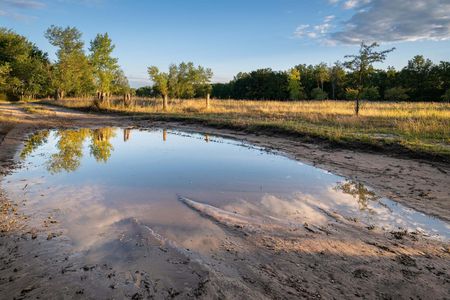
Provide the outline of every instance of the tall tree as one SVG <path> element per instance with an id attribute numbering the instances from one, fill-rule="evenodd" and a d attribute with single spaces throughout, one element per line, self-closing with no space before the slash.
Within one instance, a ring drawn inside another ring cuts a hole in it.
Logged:
<path id="1" fill-rule="evenodd" d="M 114 76 L 112 81 L 111 92 L 118 95 L 123 95 L 123 97 L 124 105 L 127 107 L 131 106 L 131 102 L 132 90 L 130 87 L 129 82 L 122 69 L 118 68 L 114 73 Z"/>
<path id="2" fill-rule="evenodd" d="M 83 50 L 84 43 L 81 39 L 82 33 L 74 27 L 68 27 L 64 28 L 52 25 L 46 32 L 45 36 L 53 46 L 58 47 L 57 54 L 58 60 L 54 68 L 53 79 L 55 90 L 55 99 L 63 99 L 66 94 L 72 94 L 76 96 L 81 95 L 85 95 L 91 93 L 93 88 L 93 71 L 86 55 Z"/>
<path id="3" fill-rule="evenodd" d="M 154 88 L 162 95 L 163 99 L 163 110 L 167 110 L 168 106 L 169 86 L 169 74 L 164 72 L 160 72 L 158 68 L 156 66 L 152 66 L 148 68 L 148 73 L 150 77 L 154 84 Z"/>
<path id="4" fill-rule="evenodd" d="M 330 71 L 329 76 L 331 84 L 332 90 L 332 99 L 336 99 L 336 90 L 340 89 L 345 79 L 346 74 L 343 66 L 341 62 L 339 61 L 338 61 L 330 68 L 329 73 Z"/>
<path id="5" fill-rule="evenodd" d="M 314 72 L 317 83 L 317 87 L 321 88 L 323 92 L 324 90 L 324 82 L 328 80 L 329 78 L 329 72 L 328 67 L 326 63 L 321 63 L 317 65 L 316 64 Z"/>
<path id="6" fill-rule="evenodd" d="M 300 64 L 302 65 L 297 65 L 295 68 L 299 70 L 301 75 L 301 84 L 304 90 L 305 96 L 312 98 L 311 96 L 311 92 L 314 88 L 317 82 L 315 76 L 315 71 L 314 66 L 310 65 Z"/>
<path id="7" fill-rule="evenodd" d="M 450 62 L 441 61 L 437 67 L 438 69 L 440 84 L 442 92 L 443 91 L 448 91 L 446 90 L 450 89 Z"/>
<path id="8" fill-rule="evenodd" d="M 0 65 L 0 91 L 2 90 L 6 87 L 7 79 L 11 69 L 8 63 L 4 63 Z"/>
<path id="9" fill-rule="evenodd" d="M 300 100 L 301 97 L 303 93 L 301 85 L 301 76 L 300 71 L 296 68 L 292 68 L 292 69 L 288 71 L 288 81 L 289 96 L 290 100 Z"/>
<path id="10" fill-rule="evenodd" d="M 89 58 L 94 72 L 95 83 L 97 91 L 97 99 L 101 101 L 108 101 L 113 89 L 113 82 L 119 69 L 118 63 L 118 59 L 112 57 L 112 53 L 115 47 L 112 42 L 107 33 L 103 34 L 97 34 L 94 40 L 91 41 L 89 49 L 91 53 Z"/>
<path id="11" fill-rule="evenodd" d="M 50 79 L 50 63 L 47 57 L 47 54 L 38 49 L 35 45 L 28 41 L 25 37 L 21 36 L 10 30 L 0 28 L 0 91 L 6 94 L 8 98 L 16 99 L 33 98 L 38 95 L 45 95 L 48 90 Z"/>
<path id="12" fill-rule="evenodd" d="M 202 67 L 203 66 L 198 66 L 198 67 L 195 71 L 195 79 L 194 77 L 195 85 L 195 92 L 196 96 L 201 97 L 205 97 L 206 101 L 206 108 L 209 109 L 210 105 L 210 94 L 212 90 L 211 81 L 211 79 L 213 75 L 213 73 L 211 69 Z"/>
<path id="13" fill-rule="evenodd" d="M 433 98 L 440 96 L 437 95 L 430 96 L 436 88 L 436 85 L 438 85 L 438 75 L 432 61 L 428 59 L 421 55 L 417 55 L 410 60 L 409 59 L 407 66 L 401 70 L 401 74 L 402 80 L 409 89 L 409 93 L 412 100 L 422 100 L 420 101 L 429 100 L 433 100 Z"/>
<path id="14" fill-rule="evenodd" d="M 191 62 L 185 63 L 183 62 L 178 65 L 170 64 L 168 73 L 160 72 L 158 68 L 154 66 L 148 68 L 149 75 L 154 84 L 153 88 L 159 92 L 163 97 L 163 105 L 164 109 L 167 109 L 168 101 L 168 97 L 186 99 L 197 97 L 206 97 L 207 102 L 207 106 L 209 106 L 209 97 L 212 88 L 210 82 L 213 75 L 211 69 L 200 66 L 196 66 Z"/>
<path id="15" fill-rule="evenodd" d="M 355 104 L 355 114 L 358 115 L 360 108 L 360 98 L 365 86 L 367 77 L 370 71 L 373 70 L 373 64 L 377 62 L 383 62 L 386 58 L 387 54 L 395 50 L 395 48 L 390 49 L 381 51 L 374 50 L 379 47 L 379 44 L 375 42 L 369 45 L 362 42 L 360 46 L 359 54 L 353 55 L 346 55 L 345 58 L 350 59 L 344 63 L 345 68 L 346 67 L 355 73 L 357 77 L 357 89 L 358 93 Z"/>

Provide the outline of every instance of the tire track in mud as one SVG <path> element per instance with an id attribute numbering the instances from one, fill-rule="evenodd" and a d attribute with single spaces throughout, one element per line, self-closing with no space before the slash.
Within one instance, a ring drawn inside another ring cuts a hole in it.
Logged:
<path id="1" fill-rule="evenodd" d="M 364 297 L 368 298 L 391 297 L 403 299 L 410 297 L 428 297 L 432 286 L 433 298 L 444 299 L 450 285 L 450 276 L 446 265 L 450 258 L 450 253 L 440 241 L 422 240 L 422 237 L 406 233 L 398 234 L 368 229 L 339 215 L 322 211 L 332 221 L 327 230 L 310 230 L 314 225 L 291 227 L 284 226 L 286 222 L 277 223 L 276 219 L 263 220 L 224 210 L 183 197 L 178 197 L 180 201 L 203 217 L 209 219 L 229 233 L 228 237 L 223 246 L 225 253 L 220 256 L 229 267 L 235 270 L 242 281 L 249 287 L 270 298 L 284 298 L 291 299 L 306 298 L 310 299 L 329 298 L 355 298 Z M 216 272 L 226 274 L 220 266 L 215 266 Z"/>

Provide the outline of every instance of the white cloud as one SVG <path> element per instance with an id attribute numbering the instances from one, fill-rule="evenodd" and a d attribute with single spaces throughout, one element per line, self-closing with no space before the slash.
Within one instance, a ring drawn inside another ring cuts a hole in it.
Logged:
<path id="1" fill-rule="evenodd" d="M 308 32 L 308 28 L 311 26 L 307 24 L 301 24 L 303 25 L 299 25 L 294 32 L 294 36 L 299 38 L 304 37 Z"/>
<path id="2" fill-rule="evenodd" d="M 343 8 L 346 9 L 353 9 L 369 3 L 373 0 L 348 0 L 343 3 Z"/>
<path id="3" fill-rule="evenodd" d="M 45 8 L 46 4 L 40 1 L 30 0 L 0 0 L 3 5 L 4 10 L 0 10 L 0 16 L 4 16 L 20 21 L 27 22 L 35 19 L 35 17 L 27 14 L 20 13 L 17 11 L 29 10 L 33 10 Z"/>
<path id="4" fill-rule="evenodd" d="M 335 17 L 334 15 L 328 15 L 330 16 L 326 16 L 324 20 L 324 22 L 328 22 L 327 23 L 332 21 L 336 18 Z"/>
<path id="5" fill-rule="evenodd" d="M 358 11 L 346 22 L 341 30 L 331 33 L 329 38 L 338 42 L 350 44 L 359 43 L 363 40 L 368 41 L 391 42 L 406 41 L 429 40 L 444 40 L 450 38 L 450 1 L 446 0 L 348 0 L 344 5 L 344 7 L 358 8 Z"/>
<path id="6" fill-rule="evenodd" d="M 349 10 L 354 13 L 346 22 L 337 23 L 334 16 L 326 16 L 322 23 L 314 25 L 308 24 L 298 26 L 294 33 L 294 37 L 301 38 L 308 38 L 318 40 L 322 43 L 331 44 L 341 43 L 346 44 L 357 44 L 362 41 L 393 42 L 427 40 L 445 40 L 450 39 L 450 0 L 333 0 L 329 0 L 330 5 L 338 4 L 342 9 Z"/>
<path id="7" fill-rule="evenodd" d="M 11 6 L 18 7 L 16 8 L 33 9 L 39 9 L 45 7 L 45 5 L 43 2 L 31 0 L 3 0 L 3 2 Z"/>
<path id="8" fill-rule="evenodd" d="M 298 26 L 294 32 L 294 37 L 299 38 L 307 37 L 311 39 L 318 39 L 322 40 L 328 34 L 330 30 L 333 26 L 331 23 L 334 19 L 335 17 L 334 15 L 330 15 L 325 17 L 322 23 L 316 25 L 304 24 Z"/>

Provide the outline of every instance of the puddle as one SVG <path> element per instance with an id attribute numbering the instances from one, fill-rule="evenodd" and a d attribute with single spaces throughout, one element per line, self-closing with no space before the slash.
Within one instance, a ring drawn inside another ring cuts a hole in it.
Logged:
<path id="1" fill-rule="evenodd" d="M 197 210 L 208 209 L 218 214 L 246 216 L 243 220 L 257 224 L 277 223 L 292 226 L 306 223 L 321 226 L 331 221 L 328 213 L 337 214 L 350 221 L 388 230 L 407 230 L 446 240 L 450 238 L 450 225 L 436 218 L 427 216 L 388 199 L 377 196 L 370 188 L 322 170 L 248 144 L 212 136 L 167 130 L 151 130 L 145 131 L 115 128 L 41 131 L 31 136 L 19 155 L 24 165 L 3 179 L 3 187 L 13 200 L 26 200 L 28 213 L 57 215 L 76 249 L 85 250 L 93 248 L 115 228 L 127 220 L 134 220 L 158 240 L 169 241 L 183 249 L 193 249 L 199 252 L 212 251 L 226 234 L 216 223 L 199 215 Z"/>

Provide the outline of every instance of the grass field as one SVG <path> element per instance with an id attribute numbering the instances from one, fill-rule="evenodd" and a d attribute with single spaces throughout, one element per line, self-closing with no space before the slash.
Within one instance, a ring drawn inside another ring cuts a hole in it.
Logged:
<path id="1" fill-rule="evenodd" d="M 162 112 L 162 101 L 158 99 L 138 99 L 135 106 L 126 109 L 119 101 L 111 101 L 117 103 L 101 109 L 102 112 L 109 112 L 142 115 L 152 119 L 159 120 L 187 121 L 217 127 L 223 127 L 273 135 L 293 136 L 313 141 L 327 142 L 334 146 L 391 151 L 401 154 L 407 154 L 417 156 L 430 156 L 450 160 L 450 103 L 414 102 L 391 103 L 387 102 L 364 102 L 359 116 L 355 116 L 353 112 L 353 101 L 304 101 L 298 102 L 262 101 L 211 100 L 210 109 L 205 109 L 205 100 L 172 100 L 168 111 Z M 93 108 L 91 100 L 71 100 L 46 102 L 60 106 L 89 110 Z"/>

